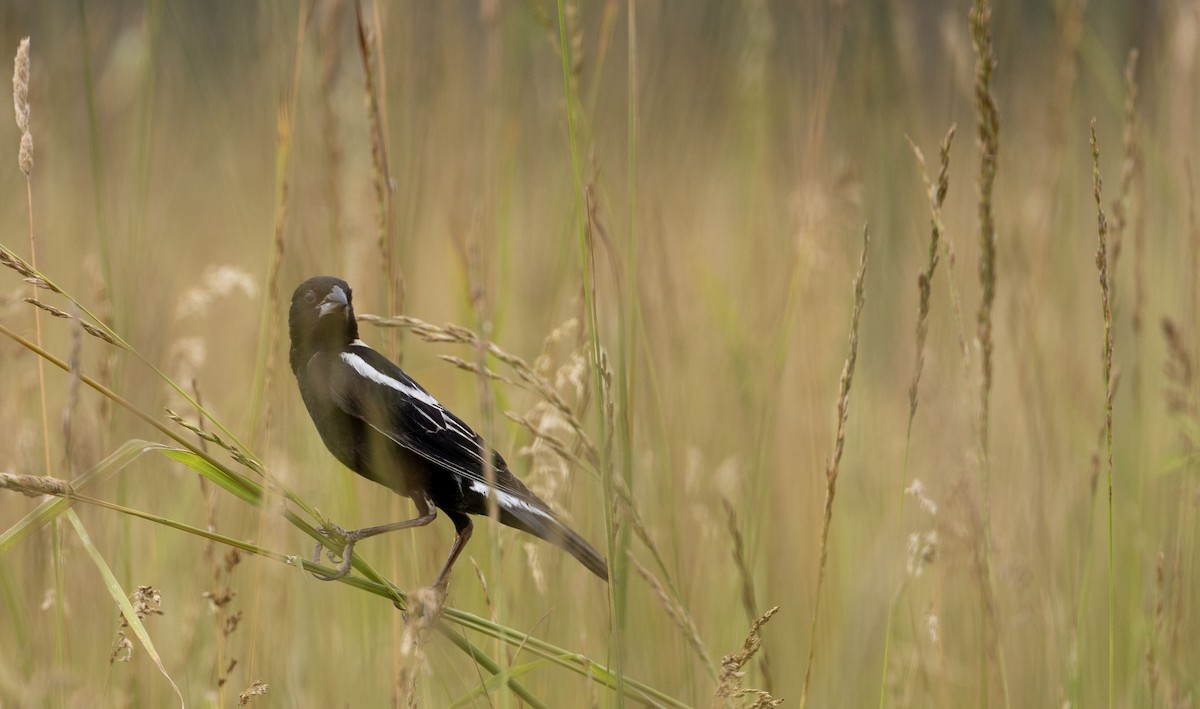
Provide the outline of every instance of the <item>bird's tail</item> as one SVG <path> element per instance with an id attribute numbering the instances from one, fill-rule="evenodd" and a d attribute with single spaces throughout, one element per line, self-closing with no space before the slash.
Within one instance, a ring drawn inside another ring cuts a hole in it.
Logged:
<path id="1" fill-rule="evenodd" d="M 600 553 L 578 534 L 561 522 L 547 510 L 531 505 L 501 505 L 499 520 L 504 524 L 536 536 L 560 547 L 572 555 L 590 571 L 605 581 L 609 579 L 608 565 Z"/>

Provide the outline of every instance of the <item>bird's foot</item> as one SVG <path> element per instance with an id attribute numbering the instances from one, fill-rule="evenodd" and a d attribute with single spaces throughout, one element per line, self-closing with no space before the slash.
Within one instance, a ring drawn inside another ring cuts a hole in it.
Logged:
<path id="1" fill-rule="evenodd" d="M 330 581 L 339 579 L 349 574 L 352 564 L 354 544 L 359 540 L 359 536 L 353 531 L 346 530 L 335 524 L 331 523 L 318 527 L 317 531 L 331 540 L 341 542 L 343 546 L 340 556 L 320 541 L 316 543 L 313 556 L 313 563 L 321 563 L 321 550 L 326 548 L 326 555 L 329 561 L 340 561 L 333 575 L 313 573 L 318 580 Z"/>

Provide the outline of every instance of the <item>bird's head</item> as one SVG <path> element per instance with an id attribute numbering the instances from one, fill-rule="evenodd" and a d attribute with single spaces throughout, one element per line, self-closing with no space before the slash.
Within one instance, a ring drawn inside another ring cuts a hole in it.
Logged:
<path id="1" fill-rule="evenodd" d="M 289 317 L 289 326 L 293 359 L 298 354 L 310 356 L 317 351 L 342 349 L 359 337 L 352 305 L 352 293 L 348 284 L 337 277 L 321 276 L 306 280 L 295 290 L 291 302 Z"/>

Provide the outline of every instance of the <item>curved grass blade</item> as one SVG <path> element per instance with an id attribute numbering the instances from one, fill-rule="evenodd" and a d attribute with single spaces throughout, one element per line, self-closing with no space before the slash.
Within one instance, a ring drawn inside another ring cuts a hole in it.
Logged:
<path id="1" fill-rule="evenodd" d="M 142 644 L 148 655 L 172 687 L 182 707 L 186 706 L 180 689 L 168 673 L 145 628 L 137 616 L 127 594 L 118 581 L 105 560 L 93 543 L 74 511 L 68 509 L 67 517 L 77 534 L 83 546 L 102 575 L 106 587 L 112 597 L 117 603 L 129 626 Z"/>
<path id="2" fill-rule="evenodd" d="M 170 448 L 165 447 L 161 450 L 167 457 L 183 464 L 200 474 L 210 481 L 229 492 L 243 501 L 256 506 L 261 504 L 263 487 L 248 478 L 237 474 L 228 469 L 217 466 L 202 457 L 184 449 Z"/>

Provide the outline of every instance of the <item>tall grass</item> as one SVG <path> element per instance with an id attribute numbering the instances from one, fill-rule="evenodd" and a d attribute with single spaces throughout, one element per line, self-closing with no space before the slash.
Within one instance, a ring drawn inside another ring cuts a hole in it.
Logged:
<path id="1" fill-rule="evenodd" d="M 13 3 L 5 9 L 7 57 L 31 34 L 30 126 L 37 161 L 28 181 L 17 163 L 24 130 L 5 122 L 0 219 L 0 427 L 0 705 L 168 705 L 199 705 L 300 706 L 786 706 L 1183 706 L 1195 702 L 1197 542 L 1197 243 L 1190 173 L 1200 160 L 1195 132 L 1200 14 L 1183 2 L 1126 21 L 1133 5 L 1065 2 L 1052 13 L 1027 13 L 1010 3 L 646 3 L 635 0 L 444 3 L 192 4 Z M 307 559 L 318 524 L 377 524 L 410 517 L 409 502 L 345 471 L 323 447 L 284 367 L 286 296 L 303 277 L 339 273 L 354 286 L 362 334 L 463 417 L 612 564 L 608 587 L 552 546 L 481 518 L 443 602 L 419 591 L 446 557 L 448 522 L 360 546 L 354 573 L 340 584 L 318 583 Z M 861 245 L 843 237 L 871 223 L 869 303 L 858 314 L 852 402 L 841 386 Z M 951 125 L 972 125 L 973 149 L 927 148 L 929 199 L 917 199 L 909 145 L 936 146 Z M 1111 216 L 1107 244 L 1108 324 L 1096 308 L 1098 209 Z M 1112 157 L 1108 203 L 1097 205 L 1087 119 L 1095 115 L 1095 150 Z M 48 520 L 63 519 L 58 555 Z"/>

